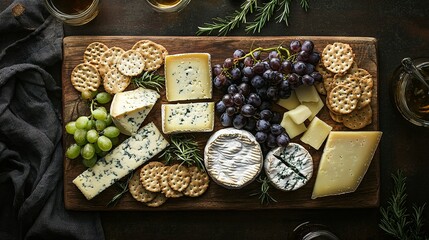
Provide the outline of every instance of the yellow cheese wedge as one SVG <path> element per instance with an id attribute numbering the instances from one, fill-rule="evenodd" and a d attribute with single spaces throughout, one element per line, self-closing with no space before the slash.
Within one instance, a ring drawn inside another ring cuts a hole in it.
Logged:
<path id="1" fill-rule="evenodd" d="M 286 99 L 279 99 L 277 102 L 277 104 L 288 110 L 290 110 L 294 109 L 301 104 L 297 97 L 296 96 L 295 91 L 292 91 L 292 93 L 290 97 Z"/>
<path id="2" fill-rule="evenodd" d="M 285 113 L 283 116 L 282 123 L 281 121 L 281 126 L 284 127 L 286 132 L 291 139 L 299 135 L 307 130 L 306 126 L 303 124 L 305 123 L 297 124 L 291 119 L 289 115 Z"/>
<path id="3" fill-rule="evenodd" d="M 304 123 L 305 120 L 312 115 L 312 113 L 308 107 L 304 105 L 299 105 L 299 106 L 292 110 L 285 113 L 285 114 L 289 115 L 292 120 L 297 124 L 301 124 Z"/>
<path id="4" fill-rule="evenodd" d="M 315 117 L 311 122 L 307 130 L 301 138 L 301 141 L 307 144 L 308 144 L 317 150 L 318 150 L 328 136 L 332 129 L 332 127 L 321 120 L 317 117 Z"/>
<path id="5" fill-rule="evenodd" d="M 358 187 L 369 167 L 377 148 L 383 132 L 377 131 L 332 131 L 329 136 L 327 141 L 321 158 L 317 175 L 312 195 L 312 199 L 322 197 L 342 194 L 354 192 Z"/>
<path id="6" fill-rule="evenodd" d="M 302 105 L 304 105 L 308 107 L 312 113 L 308 118 L 311 121 L 320 111 L 323 108 L 324 104 L 322 100 L 321 101 L 319 94 L 318 96 L 319 100 L 316 102 L 302 102 Z"/>
<path id="7" fill-rule="evenodd" d="M 301 103 L 306 102 L 316 102 L 320 100 L 320 98 L 316 89 L 313 85 L 309 86 L 305 85 L 302 85 L 296 89 L 295 90 L 296 95 L 298 99 Z"/>

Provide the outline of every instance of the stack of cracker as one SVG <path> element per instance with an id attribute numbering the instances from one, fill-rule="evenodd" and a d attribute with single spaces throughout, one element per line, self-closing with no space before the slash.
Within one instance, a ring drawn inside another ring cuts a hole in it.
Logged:
<path id="1" fill-rule="evenodd" d="M 169 166 L 157 161 L 152 161 L 144 166 L 138 171 L 134 173 L 129 183 L 129 190 L 131 194 L 137 201 L 145 203 L 150 207 L 158 207 L 165 203 L 168 198 L 176 198 L 184 196 L 197 197 L 203 194 L 207 189 L 209 185 L 209 178 L 206 172 L 194 166 L 187 167 L 183 165 L 177 164 Z"/>
<path id="2" fill-rule="evenodd" d="M 348 128 L 353 129 L 360 129 L 372 123 L 372 110 L 370 105 L 372 97 L 373 85 L 373 80 L 371 74 L 366 70 L 358 67 L 355 61 L 355 56 L 350 45 L 344 43 L 336 42 L 326 46 L 323 51 L 321 63 L 315 68 L 323 75 L 323 85 L 316 86 L 320 94 L 326 95 L 326 105 L 328 108 L 332 119 L 337 122 L 342 123 Z"/>
<path id="3" fill-rule="evenodd" d="M 131 78 L 139 75 L 146 71 L 155 71 L 161 67 L 168 52 L 162 45 L 153 42 L 149 40 L 140 40 L 130 50 L 126 51 L 119 47 L 114 46 L 110 48 L 104 44 L 99 42 L 93 42 L 86 47 L 83 58 L 84 62 L 76 66 L 73 70 L 71 76 L 71 84 L 80 92 L 90 91 L 95 92 L 102 83 L 105 91 L 111 94 L 115 94 L 123 91 L 128 87 L 131 82 Z"/>

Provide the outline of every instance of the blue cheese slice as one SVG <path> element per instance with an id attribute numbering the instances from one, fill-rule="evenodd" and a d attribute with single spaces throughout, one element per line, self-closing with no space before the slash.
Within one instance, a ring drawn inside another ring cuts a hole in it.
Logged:
<path id="1" fill-rule="evenodd" d="M 166 97 L 168 101 L 192 100 L 199 99 L 212 99 L 211 60 L 211 56 L 207 53 L 187 53 L 183 54 L 167 55 L 165 59 L 165 70 L 166 92 Z"/>
<path id="2" fill-rule="evenodd" d="M 156 91 L 149 89 L 141 88 L 137 88 L 137 89 L 129 91 L 119 93 L 115 94 L 111 104 L 110 112 L 113 122 L 120 130 L 122 134 L 129 135 L 135 134 L 157 101 L 160 96 Z"/>
<path id="3" fill-rule="evenodd" d="M 210 137 L 205 147 L 204 156 L 204 162 L 208 173 L 216 183 L 226 188 L 237 189 L 244 187 L 253 181 L 258 175 L 262 169 L 263 162 L 263 158 L 260 146 L 253 135 L 249 132 L 232 128 L 226 128 L 218 131 Z"/>
<path id="4" fill-rule="evenodd" d="M 74 179 L 73 182 L 89 201 L 110 186 L 136 169 L 141 165 L 153 157 L 164 149 L 169 145 L 153 122 L 152 122 L 141 128 L 135 135 L 128 138 L 103 158 L 98 161 L 95 166 L 86 170 Z"/>
<path id="5" fill-rule="evenodd" d="M 162 104 L 162 129 L 164 133 L 168 134 L 172 133 L 191 132 L 209 132 L 213 131 L 214 125 L 214 102 L 202 102 L 202 103 L 170 104 Z"/>
<path id="6" fill-rule="evenodd" d="M 313 172 L 313 161 L 311 155 L 305 148 L 298 144 L 294 143 L 290 143 L 287 147 L 279 147 L 272 150 L 268 153 L 264 161 L 264 167 L 266 175 L 273 185 L 277 188 L 284 191 L 292 191 L 300 188 L 308 182 L 312 176 Z"/>

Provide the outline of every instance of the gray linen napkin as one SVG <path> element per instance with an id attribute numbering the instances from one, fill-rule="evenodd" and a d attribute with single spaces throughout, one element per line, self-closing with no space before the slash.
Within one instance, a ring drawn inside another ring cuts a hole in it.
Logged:
<path id="1" fill-rule="evenodd" d="M 62 45 L 63 31 L 62 24 L 49 15 L 43 5 L 43 1 L 27 0 L 16 0 L 7 9 L 0 13 L 0 239 L 105 239 L 99 215 L 95 213 L 66 211 L 64 207 L 63 194 L 63 152 L 61 142 L 62 131 L 61 116 L 61 91 L 58 73 L 48 71 L 59 67 L 62 55 Z"/>

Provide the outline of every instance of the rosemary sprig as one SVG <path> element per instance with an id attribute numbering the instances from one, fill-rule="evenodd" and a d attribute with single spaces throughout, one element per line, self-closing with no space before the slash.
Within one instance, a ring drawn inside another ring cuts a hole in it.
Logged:
<path id="1" fill-rule="evenodd" d="M 168 164 L 174 161 L 178 161 L 182 163 L 186 163 L 189 166 L 195 165 L 200 169 L 205 171 L 203 160 L 198 144 L 193 138 L 179 135 L 172 135 L 170 139 L 171 145 L 162 153 L 160 157 L 164 157 L 167 164 Z"/>
<path id="2" fill-rule="evenodd" d="M 254 33 L 257 32 L 259 33 L 266 24 L 270 20 L 274 13 L 277 5 L 279 4 L 279 0 L 269 0 L 271 1 L 265 3 L 262 7 L 257 7 L 257 12 L 258 12 L 256 16 L 255 21 L 248 23 L 250 24 L 246 27 L 245 31 L 249 33 L 250 32 Z"/>
<path id="3" fill-rule="evenodd" d="M 110 200 L 107 204 L 108 207 L 112 207 L 116 206 L 116 205 L 121 197 L 127 192 L 129 191 L 128 186 L 129 182 L 133 175 L 133 173 L 132 171 L 129 175 L 129 176 L 126 181 L 119 181 L 114 184 L 121 190 L 121 191 Z"/>
<path id="4" fill-rule="evenodd" d="M 257 0 L 246 0 L 240 7 L 240 11 L 237 10 L 232 14 L 224 18 L 214 18 L 212 23 L 205 23 L 202 27 L 198 27 L 197 35 L 207 34 L 211 34 L 213 31 L 217 31 L 219 33 L 216 35 L 225 35 L 232 30 L 239 27 L 240 23 L 246 23 L 247 21 L 246 17 L 249 13 L 253 13 L 254 9 L 257 8 Z"/>
<path id="5" fill-rule="evenodd" d="M 142 76 L 132 78 L 132 82 L 136 87 L 140 87 L 156 89 L 158 92 L 164 87 L 165 83 L 165 77 L 157 74 L 154 73 L 156 72 L 144 72 Z"/>
<path id="6" fill-rule="evenodd" d="M 277 200 L 276 200 L 269 194 L 270 184 L 269 185 L 270 180 L 265 176 L 260 175 L 257 180 L 261 185 L 260 192 L 251 194 L 251 196 L 259 195 L 258 199 L 260 199 L 262 205 L 264 204 L 268 205 L 271 202 L 277 202 Z"/>
<path id="7" fill-rule="evenodd" d="M 414 204 L 412 208 L 414 212 L 410 215 L 406 206 L 407 201 L 406 186 L 406 178 L 401 170 L 396 173 L 391 175 L 394 181 L 394 188 L 391 196 L 388 202 L 388 206 L 379 208 L 382 216 L 379 227 L 390 235 L 398 239 L 405 240 L 412 240 L 429 239 L 428 236 L 423 236 L 422 230 L 423 224 L 423 218 L 422 218 L 425 205 L 419 207 Z"/>

